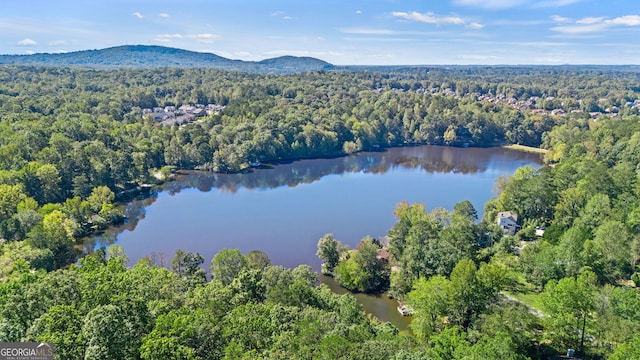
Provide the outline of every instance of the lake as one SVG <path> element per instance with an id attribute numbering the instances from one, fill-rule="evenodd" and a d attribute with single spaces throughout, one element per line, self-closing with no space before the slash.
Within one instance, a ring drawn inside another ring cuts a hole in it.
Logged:
<path id="1" fill-rule="evenodd" d="M 150 197 L 129 203 L 125 209 L 129 222 L 92 239 L 86 245 L 89 250 L 115 243 L 123 247 L 132 263 L 148 255 L 159 265 L 168 266 L 177 249 L 200 253 L 205 259 L 206 268 L 215 253 L 224 248 L 237 248 L 246 253 L 252 250 L 263 250 L 275 264 L 291 267 L 307 263 L 319 272 L 320 260 L 315 256 L 317 240 L 327 233 L 333 233 L 335 238 L 353 247 L 365 236 L 383 237 L 395 223 L 394 210 L 399 202 L 423 203 L 428 211 L 441 207 L 451 210 L 456 203 L 469 199 L 480 215 L 486 201 L 494 195 L 492 189 L 497 178 L 525 165 L 541 166 L 541 155 L 500 148 L 462 148 L 431 146 L 394 148 L 378 152 L 366 152 L 339 158 L 303 160 L 269 166 L 265 165 L 242 174 L 224 174 L 189 172 L 168 183 Z"/>

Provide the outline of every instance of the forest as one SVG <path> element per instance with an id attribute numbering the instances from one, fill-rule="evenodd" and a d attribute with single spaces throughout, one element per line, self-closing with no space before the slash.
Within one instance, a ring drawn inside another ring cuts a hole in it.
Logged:
<path id="1" fill-rule="evenodd" d="M 55 67 L 1 66 L 0 73 L 0 341 L 47 341 L 56 345 L 56 358 L 179 359 L 325 358 L 330 359 L 542 359 L 574 349 L 580 357 L 621 359 L 640 358 L 640 183 L 639 72 L 561 67 L 471 67 L 325 71 L 275 75 L 204 69 L 135 69 L 97 70 Z M 418 144 L 480 147 L 519 144 L 546 149 L 545 166 L 539 169 L 524 167 L 496 182 L 497 196 L 485 205 L 482 219 L 468 201 L 427 213 L 421 204 L 399 203 L 386 240 L 366 238 L 354 249 L 348 249 L 329 234 L 318 241 L 318 254 L 324 261 L 323 270 L 352 291 L 387 293 L 412 307 L 412 334 L 399 333 L 395 327 L 366 316 L 352 295 L 334 295 L 326 286 L 316 286 L 318 276 L 306 265 L 292 270 L 272 265 L 264 253 L 225 249 L 215 256 L 207 270 L 199 253 L 177 252 L 168 270 L 145 258 L 130 268 L 125 254 L 116 246 L 83 255 L 77 249 L 84 236 L 126 220 L 116 205 L 128 193 L 165 180 L 177 169 L 193 169 L 218 172 L 239 172 L 255 163 L 351 154 L 360 151 Z M 143 110 L 178 105 L 217 104 L 224 109 L 181 126 L 163 126 Z M 506 236 L 495 222 L 498 212 L 516 212 L 521 231 Z"/>

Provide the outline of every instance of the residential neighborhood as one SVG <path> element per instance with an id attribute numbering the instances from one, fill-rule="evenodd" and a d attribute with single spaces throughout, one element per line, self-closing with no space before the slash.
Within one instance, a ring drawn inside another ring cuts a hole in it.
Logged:
<path id="1" fill-rule="evenodd" d="M 184 104 L 179 107 L 171 106 L 148 108 L 142 109 L 142 115 L 151 115 L 155 121 L 158 121 L 158 126 L 168 126 L 181 125 L 193 122 L 198 118 L 218 113 L 224 109 L 224 106 L 215 104 L 209 104 L 205 105 L 201 104 Z"/>
<path id="2" fill-rule="evenodd" d="M 556 107 L 552 109 L 542 106 L 543 102 L 550 102 L 557 101 L 556 97 L 552 96 L 548 96 L 542 99 L 537 96 L 533 96 L 523 99 L 519 99 L 499 93 L 498 94 L 484 93 L 477 92 L 468 94 L 466 93 L 460 94 L 450 88 L 441 88 L 435 87 L 427 89 L 421 87 L 414 91 L 418 94 L 438 95 L 460 99 L 468 95 L 473 95 L 477 101 L 481 102 L 498 103 L 504 103 L 508 104 L 513 108 L 520 111 L 529 111 L 533 114 L 540 115 L 548 115 L 558 117 L 563 117 L 568 114 L 583 113 L 584 111 L 580 109 L 565 109 Z M 610 106 L 607 104 L 610 99 L 602 98 L 598 102 L 601 111 L 594 111 L 588 112 L 590 118 L 595 119 L 602 115 L 617 118 L 621 109 L 617 106 Z M 630 101 L 620 107 L 625 107 L 640 113 L 640 99 L 632 101 Z M 377 88 L 372 91 L 378 94 L 388 91 L 396 93 L 400 93 L 409 91 L 405 89 L 395 88 L 386 89 L 382 88 Z M 576 99 L 577 104 L 582 104 L 582 100 Z M 559 105 L 565 107 L 565 102 L 560 102 Z"/>

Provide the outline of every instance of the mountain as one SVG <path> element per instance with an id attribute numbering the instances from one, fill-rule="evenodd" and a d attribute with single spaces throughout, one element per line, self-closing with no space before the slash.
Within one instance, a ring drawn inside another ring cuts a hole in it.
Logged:
<path id="1" fill-rule="evenodd" d="M 88 50 L 57 54 L 43 53 L 28 55 L 0 55 L 0 64 L 23 65 L 62 66 L 93 68 L 155 68 L 170 67 L 193 68 L 212 68 L 252 72 L 275 73 L 290 73 L 333 69 L 332 65 L 316 58 L 287 56 L 264 60 L 259 62 L 236 60 L 226 58 L 210 53 L 204 53 L 160 46 L 132 45 L 126 45 L 97 50 Z"/>
<path id="2" fill-rule="evenodd" d="M 306 71 L 329 70 L 333 69 L 333 65 L 319 59 L 310 57 L 281 56 L 281 57 L 262 60 L 257 64 L 263 65 L 269 68 L 294 69 L 298 69 L 298 71 Z"/>

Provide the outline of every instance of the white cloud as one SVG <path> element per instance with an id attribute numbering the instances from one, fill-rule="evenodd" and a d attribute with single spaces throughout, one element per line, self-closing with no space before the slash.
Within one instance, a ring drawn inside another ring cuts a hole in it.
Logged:
<path id="1" fill-rule="evenodd" d="M 287 14 L 283 11 L 275 11 L 268 14 L 272 17 L 279 17 L 285 20 L 293 20 L 293 17 L 286 15 Z"/>
<path id="2" fill-rule="evenodd" d="M 627 15 L 610 20 L 606 20 L 605 22 L 606 24 L 617 25 L 635 26 L 639 26 L 640 24 L 640 15 Z"/>
<path id="3" fill-rule="evenodd" d="M 561 7 L 566 6 L 580 2 L 581 0 L 545 0 L 547 1 L 542 1 L 537 3 L 532 6 L 536 8 L 553 7 Z"/>
<path id="4" fill-rule="evenodd" d="M 183 35 L 179 34 L 158 34 L 153 40 L 157 42 L 168 43 L 172 42 L 175 39 L 183 39 L 184 37 Z"/>
<path id="5" fill-rule="evenodd" d="M 467 28 L 474 29 L 481 29 L 485 27 L 485 25 L 478 23 L 474 22 L 467 25 Z"/>
<path id="6" fill-rule="evenodd" d="M 165 13 L 160 13 L 159 16 L 165 18 L 169 18 L 170 16 L 169 14 Z"/>
<path id="7" fill-rule="evenodd" d="M 134 16 L 138 18 L 138 19 L 142 19 L 144 17 L 140 12 L 136 12 L 132 14 Z"/>
<path id="8" fill-rule="evenodd" d="M 562 23 L 565 23 L 572 22 L 572 20 L 571 18 L 563 17 L 558 15 L 555 15 L 551 16 L 551 18 L 554 22 Z"/>
<path id="9" fill-rule="evenodd" d="M 492 10 L 496 10 L 517 7 L 526 3 L 528 0 L 453 0 L 454 4 L 461 6 L 466 6 L 483 8 Z"/>
<path id="10" fill-rule="evenodd" d="M 601 23 L 606 18 L 602 17 L 587 17 L 576 21 L 577 24 L 585 24 L 585 25 Z"/>
<path id="11" fill-rule="evenodd" d="M 346 37 L 341 39 L 345 40 L 343 41 L 354 42 L 389 42 L 393 43 L 410 42 L 414 42 L 419 41 L 419 39 L 411 38 L 399 38 L 395 37 L 391 38 L 387 37 L 384 38 L 380 37 L 368 37 L 364 38 L 360 37 L 357 38 L 353 37 Z"/>
<path id="12" fill-rule="evenodd" d="M 193 39 L 201 43 L 211 43 L 216 40 L 221 39 L 221 35 L 206 33 L 202 33 L 204 34 L 200 34 L 186 35 L 185 38 L 192 39 Z"/>
<path id="13" fill-rule="evenodd" d="M 23 46 L 36 46 L 38 43 L 35 41 L 29 38 L 24 38 L 26 39 L 21 40 L 16 43 L 16 45 Z"/>
<path id="14" fill-rule="evenodd" d="M 157 34 L 153 41 L 164 43 L 170 43 L 176 40 L 185 39 L 194 40 L 200 43 L 211 43 L 217 40 L 223 38 L 219 35 L 215 34 L 202 33 L 204 34 L 185 34 L 187 35 L 179 34 Z"/>
<path id="15" fill-rule="evenodd" d="M 564 47 L 572 45 L 571 43 L 563 42 L 559 42 L 537 41 L 533 41 L 531 42 L 516 42 L 504 43 L 502 44 L 507 44 L 525 47 L 541 47 L 545 48 L 550 47 Z"/>
<path id="16" fill-rule="evenodd" d="M 492 10 L 499 10 L 518 7 L 523 5 L 527 5 L 534 8 L 555 7 L 561 7 L 580 2 L 581 0 L 546 0 L 542 1 L 524 0 L 453 0 L 453 3 L 460 6 L 465 6 L 481 8 Z"/>
<path id="17" fill-rule="evenodd" d="M 587 25 L 571 25 L 552 27 L 551 30 L 557 32 L 564 34 L 568 34 L 572 35 L 579 34 L 584 34 L 596 32 L 604 30 L 607 26 L 604 24 L 591 24 Z"/>
<path id="18" fill-rule="evenodd" d="M 439 25 L 444 24 L 464 24 L 465 22 L 462 18 L 455 16 L 439 16 L 431 12 L 421 13 L 413 11 L 409 13 L 407 12 L 393 12 L 392 14 L 393 16 L 402 18 L 407 20 L 427 23 Z"/>
<path id="19" fill-rule="evenodd" d="M 542 24 L 547 23 L 547 21 L 535 20 L 524 20 L 504 19 L 498 19 L 494 21 L 492 21 L 492 25 L 505 26 L 534 26 Z"/>
<path id="20" fill-rule="evenodd" d="M 389 35 L 398 34 L 395 31 L 386 29 L 382 29 L 362 28 L 349 28 L 340 30 L 343 33 L 349 34 L 370 35 Z"/>
<path id="21" fill-rule="evenodd" d="M 356 10 L 356 12 L 354 13 L 358 14 L 362 14 L 362 11 L 360 10 Z"/>
<path id="22" fill-rule="evenodd" d="M 618 26 L 640 26 L 640 15 L 628 15 L 607 20 L 605 17 L 589 17 L 577 20 L 574 24 L 553 27 L 551 30 L 559 33 L 571 35 L 576 35 L 592 33 L 605 31 L 606 29 Z"/>
<path id="23" fill-rule="evenodd" d="M 58 40 L 56 41 L 52 41 L 48 42 L 48 45 L 53 46 L 59 46 L 68 45 L 68 42 L 64 40 Z"/>

